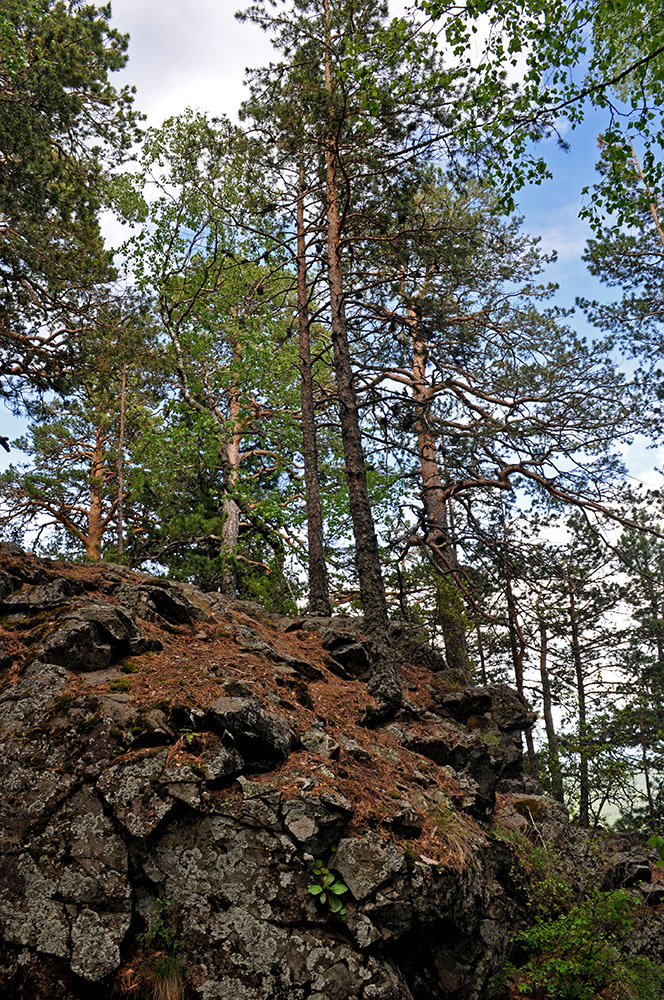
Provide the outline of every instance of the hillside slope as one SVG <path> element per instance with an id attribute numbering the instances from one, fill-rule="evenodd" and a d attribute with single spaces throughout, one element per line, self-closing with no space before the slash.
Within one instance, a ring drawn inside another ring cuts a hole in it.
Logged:
<path id="1" fill-rule="evenodd" d="M 534 721 L 513 690 L 501 684 L 467 690 L 454 685 L 438 655 L 410 628 L 393 628 L 406 696 L 401 714 L 388 725 L 372 726 L 371 703 L 363 679 L 367 664 L 359 618 L 280 618 L 252 605 L 107 565 L 77 566 L 48 562 L 6 544 L 0 546 L 0 740 L 5 763 L 0 779 L 0 985 L 3 997 L 42 1000 L 156 996 L 210 1000 L 474 1000 L 491 995 L 491 982 L 505 962 L 514 928 L 526 924 L 531 896 L 522 847 L 546 842 L 568 852 L 573 868 L 586 847 L 571 835 L 565 811 L 522 775 L 521 732 Z M 617 881 L 650 881 L 648 860 L 632 879 L 633 855 L 599 863 Z M 663 937 L 658 904 L 648 918 L 650 952 Z M 659 904 L 657 885 L 649 902 Z"/>

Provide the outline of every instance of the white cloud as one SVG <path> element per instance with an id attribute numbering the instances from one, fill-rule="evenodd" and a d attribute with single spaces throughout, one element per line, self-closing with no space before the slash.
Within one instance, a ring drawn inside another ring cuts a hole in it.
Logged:
<path id="1" fill-rule="evenodd" d="M 528 227 L 540 237 L 542 249 L 547 252 L 556 251 L 560 263 L 579 259 L 584 251 L 586 242 L 592 233 L 587 222 L 579 217 L 581 205 L 577 200 L 556 207 L 547 200 L 544 187 L 541 192 L 545 209 L 540 225 L 533 226 L 533 212 L 529 212 Z"/>
<path id="2" fill-rule="evenodd" d="M 269 60 L 271 52 L 269 38 L 254 25 L 237 23 L 234 16 L 237 3 L 220 0 L 114 0 L 112 8 L 114 26 L 130 35 L 128 66 L 117 79 L 137 86 L 137 107 L 147 114 L 150 124 L 159 124 L 164 118 L 182 111 L 189 106 L 214 114 L 234 115 L 242 98 L 242 83 L 246 66 L 263 64 Z"/>

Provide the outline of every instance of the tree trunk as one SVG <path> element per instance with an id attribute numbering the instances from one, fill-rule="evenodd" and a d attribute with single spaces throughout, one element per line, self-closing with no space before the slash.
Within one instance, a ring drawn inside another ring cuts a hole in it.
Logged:
<path id="1" fill-rule="evenodd" d="M 588 751 L 587 740 L 588 735 L 585 684 L 580 643 L 579 628 L 575 593 L 573 583 L 568 572 L 567 577 L 570 616 L 571 638 L 571 650 L 576 679 L 579 723 L 579 822 L 581 826 L 586 827 L 590 826 L 589 803 L 590 791 Z"/>
<path id="2" fill-rule="evenodd" d="M 124 528 L 123 521 L 124 511 L 123 507 L 124 473 L 124 440 L 125 430 L 127 366 L 125 362 L 122 371 L 120 406 L 120 422 L 118 440 L 117 465 L 117 500 L 116 504 L 117 516 L 117 549 L 120 556 L 124 553 Z"/>
<path id="3" fill-rule="evenodd" d="M 341 257 L 342 224 L 339 187 L 339 157 L 336 133 L 329 131 L 325 144 L 326 214 L 331 325 L 334 367 L 339 406 L 345 469 L 355 544 L 355 556 L 372 665 L 370 689 L 382 703 L 385 713 L 394 709 L 401 704 L 401 688 L 390 638 L 387 607 L 377 541 L 369 496 L 356 396 L 348 341 Z M 328 95 L 333 94 L 329 0 L 324 0 L 326 42 L 324 62 L 325 84 Z"/>
<path id="4" fill-rule="evenodd" d="M 105 476 L 103 453 L 104 443 L 104 433 L 102 427 L 96 427 L 95 441 L 91 456 L 90 475 L 90 497 L 88 515 L 88 532 L 85 541 L 87 559 L 99 561 L 101 557 L 101 548 L 103 537 L 103 487 Z"/>
<path id="5" fill-rule="evenodd" d="M 519 625 L 512 585 L 508 559 L 503 555 L 503 571 L 505 582 L 508 611 L 508 628 L 513 665 L 517 690 L 524 704 L 528 704 L 525 696 L 523 663 L 525 650 L 525 642 L 522 631 Z M 537 762 L 532 732 L 529 727 L 525 732 L 529 770 L 530 775 L 534 778 L 538 777 Z"/>
<path id="6" fill-rule="evenodd" d="M 432 554 L 434 565 L 441 574 L 445 588 L 439 599 L 437 613 L 443 633 L 447 666 L 466 679 L 470 673 L 470 660 L 463 618 L 463 602 L 458 586 L 456 556 L 451 538 L 437 455 L 437 442 L 430 424 L 430 408 L 434 393 L 427 379 L 427 344 L 421 332 L 417 311 L 410 304 L 407 309 L 413 349 L 413 399 L 416 409 L 416 427 L 426 525 L 425 543 Z"/>
<path id="7" fill-rule="evenodd" d="M 547 662 L 548 645 L 546 623 L 541 619 L 539 624 L 540 640 L 540 675 L 542 687 L 543 711 L 548 746 L 549 766 L 551 777 L 551 786 L 553 797 L 560 802 L 564 801 L 562 774 L 558 749 L 558 741 L 553 718 L 551 690 Z"/>
<path id="8" fill-rule="evenodd" d="M 225 485 L 227 492 L 223 499 L 223 510 L 224 518 L 221 535 L 224 553 L 230 558 L 234 557 L 238 545 L 240 521 L 240 509 L 232 494 L 236 488 L 241 457 L 241 444 L 242 440 L 241 417 L 242 411 L 240 390 L 234 383 L 228 390 L 229 424 L 230 435 L 225 445 L 227 478 Z M 230 596 L 237 596 L 237 578 L 230 562 L 222 578 L 221 585 L 222 592 Z M 235 340 L 232 346 L 234 360 L 238 365 L 241 361 L 241 348 L 238 340 Z"/>
<path id="9" fill-rule="evenodd" d="M 305 193 L 304 160 L 301 155 L 297 205 L 297 290 L 302 430 L 308 546 L 309 610 L 311 614 L 329 616 L 331 612 L 328 577 L 324 551 L 323 521 L 322 517 L 314 407 L 313 380 L 310 344 L 310 323 L 307 296 L 307 273 L 304 210 L 304 199 Z"/>

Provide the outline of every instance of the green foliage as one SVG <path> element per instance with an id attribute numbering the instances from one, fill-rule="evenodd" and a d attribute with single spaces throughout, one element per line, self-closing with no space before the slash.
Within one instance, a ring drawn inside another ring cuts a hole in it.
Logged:
<path id="1" fill-rule="evenodd" d="M 184 943 L 177 938 L 175 930 L 168 921 L 172 905 L 171 897 L 156 898 L 156 905 L 148 930 L 136 937 L 142 952 L 141 970 L 143 983 L 150 991 L 153 1000 L 182 1000 L 184 995 L 183 972 L 178 955 L 184 948 Z"/>
<path id="2" fill-rule="evenodd" d="M 9 377 L 18 374 L 43 386 L 73 361 L 70 349 L 76 340 L 71 314 L 88 310 L 96 285 L 113 274 L 111 253 L 103 248 L 97 217 L 104 202 L 107 171 L 118 164 L 136 136 L 130 88 L 117 92 L 109 82 L 109 74 L 125 65 L 127 38 L 110 27 L 110 6 L 42 0 L 4 0 L 0 14 L 0 214 L 3 223 L 0 235 L 1 290 L 0 295 L 0 393 L 10 393 Z M 44 327 L 53 318 L 61 335 L 45 335 Z"/>
<path id="3" fill-rule="evenodd" d="M 551 918 L 539 917 L 533 926 L 519 933 L 514 940 L 530 957 L 515 973 L 518 993 L 532 1000 L 595 1000 L 603 990 L 612 991 L 607 995 L 624 1000 L 660 1000 L 664 986 L 664 975 L 661 969 L 648 959 L 628 954 L 621 942 L 633 925 L 640 905 L 625 889 L 612 892 L 594 891 L 581 903 L 561 915 Z"/>
<path id="4" fill-rule="evenodd" d="M 661 179 L 662 171 L 655 151 L 659 145 L 661 115 L 657 113 L 664 99 L 663 42 L 660 5 L 652 0 L 616 4 L 605 0 L 470 0 L 460 5 L 450 5 L 444 0 L 418 0 L 417 6 L 436 21 L 457 66 L 457 139 L 467 148 L 477 144 L 490 144 L 495 155 L 489 167 L 507 209 L 513 208 L 515 192 L 526 183 L 538 183 L 549 174 L 544 158 L 536 153 L 535 143 L 542 138 L 555 136 L 563 149 L 569 148 L 561 136 L 560 119 L 577 126 L 590 106 L 609 111 L 612 125 L 622 118 L 631 132 L 640 133 L 653 153 L 654 178 Z M 610 199 L 613 205 L 626 205 L 625 189 L 615 188 Z M 507 84 L 517 67 L 521 84 Z M 501 108 L 495 114 L 496 100 Z"/>
<path id="5" fill-rule="evenodd" d="M 156 905 L 148 928 L 144 933 L 139 935 L 137 939 L 141 945 L 149 947 L 157 951 L 163 951 L 174 957 L 185 945 L 177 939 L 175 929 L 167 922 L 173 905 L 170 897 L 156 898 Z"/>
<path id="6" fill-rule="evenodd" d="M 317 880 L 314 884 L 308 886 L 307 892 L 317 898 L 320 904 L 328 909 L 333 914 L 345 919 L 347 910 L 345 903 L 341 898 L 349 891 L 347 886 L 326 867 L 321 860 L 317 860 L 313 866 L 312 873 Z"/>
<path id="7" fill-rule="evenodd" d="M 658 866 L 664 866 L 664 837 L 656 834 L 650 837 L 647 842 L 650 847 L 658 853 L 659 857 L 657 862 Z"/>

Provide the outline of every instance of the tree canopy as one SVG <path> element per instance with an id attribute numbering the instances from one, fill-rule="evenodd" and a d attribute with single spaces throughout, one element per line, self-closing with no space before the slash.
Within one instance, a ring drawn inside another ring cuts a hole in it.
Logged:
<path id="1" fill-rule="evenodd" d="M 661 393 L 663 14 L 654 4 L 419 0 L 414 12 L 390 18 L 387 3 L 364 0 L 255 0 L 240 17 L 263 28 L 273 43 L 275 61 L 250 73 L 239 125 L 189 110 L 139 134 L 130 90 L 113 88 L 111 74 L 126 62 L 127 39 L 110 25 L 110 8 L 81 3 L 6 0 L 0 12 L 0 392 L 31 421 L 0 481 L 0 522 L 5 533 L 51 554 L 145 566 L 233 597 L 257 599 L 272 610 L 327 615 L 342 608 L 362 614 L 370 656 L 367 725 L 379 725 L 407 707 L 392 642 L 396 620 L 439 647 L 450 684 L 508 679 L 542 710 L 542 732 L 528 744 L 528 768 L 587 825 L 601 821 L 606 801 L 618 802 L 633 822 L 661 820 L 662 526 L 660 493 L 634 484 L 624 458 L 633 436 L 659 443 Z M 584 209 L 594 229 L 585 254 L 589 270 L 615 292 L 613 301 L 582 301 L 594 331 L 585 339 L 576 315 L 559 310 L 542 275 L 550 259 L 511 211 L 518 189 L 548 174 L 539 140 L 580 123 L 591 105 L 605 116 L 595 188 Z M 116 255 L 102 241 L 101 213 L 110 206 L 132 227 Z M 646 782 L 640 806 L 628 806 L 639 773 Z"/>

